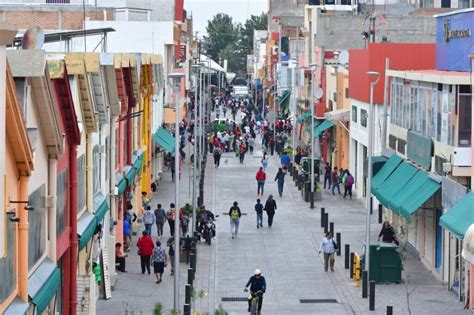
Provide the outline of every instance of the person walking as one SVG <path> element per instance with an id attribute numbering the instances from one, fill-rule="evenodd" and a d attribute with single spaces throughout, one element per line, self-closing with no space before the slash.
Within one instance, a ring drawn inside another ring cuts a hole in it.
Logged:
<path id="1" fill-rule="evenodd" d="M 345 185 L 344 200 L 346 197 L 346 195 L 349 195 L 350 199 L 352 199 L 352 187 L 354 183 L 354 178 L 348 169 L 347 171 L 346 169 L 346 174 Z"/>
<path id="2" fill-rule="evenodd" d="M 175 265 L 174 259 L 175 251 L 175 246 L 174 237 L 170 237 L 167 241 L 167 246 L 169 247 L 168 251 L 169 259 L 171 267 L 171 275 L 175 274 L 174 273 Z"/>
<path id="3" fill-rule="evenodd" d="M 260 199 L 257 199 L 256 202 L 257 202 L 255 205 L 255 209 L 257 216 L 257 228 L 262 227 L 263 227 L 262 222 L 263 224 L 263 204 L 262 204 Z"/>
<path id="4" fill-rule="evenodd" d="M 329 164 L 327 163 L 324 169 L 324 189 L 326 189 L 326 184 L 328 184 L 327 187 L 328 185 L 327 189 L 330 189 L 331 187 L 331 168 Z"/>
<path id="5" fill-rule="evenodd" d="M 128 254 L 127 253 L 123 253 L 122 248 L 122 244 L 120 243 L 116 243 L 115 246 L 115 258 L 116 262 L 120 265 L 116 269 L 122 272 L 127 272 L 126 269 L 126 259 L 128 256 Z"/>
<path id="6" fill-rule="evenodd" d="M 172 236 L 174 236 L 174 227 L 175 209 L 175 204 L 173 203 L 170 204 L 170 208 L 167 213 L 168 214 L 166 214 L 170 230 L 171 237 Z"/>
<path id="7" fill-rule="evenodd" d="M 147 234 L 151 236 L 152 228 L 152 227 L 155 222 L 155 216 L 153 212 L 151 211 L 151 207 L 149 206 L 147 206 L 145 211 L 144 214 L 143 219 L 145 227 Z"/>
<path id="8" fill-rule="evenodd" d="M 154 244 L 152 238 L 148 235 L 147 231 L 143 231 L 142 236 L 137 240 L 138 253 L 140 257 L 142 275 L 143 274 L 145 273 L 145 268 L 148 272 L 148 274 L 151 274 L 150 266 L 151 256 L 153 252 Z"/>
<path id="9" fill-rule="evenodd" d="M 247 149 L 245 142 L 246 141 L 241 140 L 241 142 L 239 150 L 239 160 L 242 165 L 243 163 Z"/>
<path id="10" fill-rule="evenodd" d="M 329 266 L 332 272 L 334 272 L 335 253 L 338 247 L 337 243 L 334 241 L 333 236 L 331 232 L 327 232 L 321 242 L 320 246 L 319 253 L 323 252 L 324 256 L 324 268 L 327 273 Z"/>
<path id="11" fill-rule="evenodd" d="M 157 228 L 157 234 L 159 238 L 163 235 L 163 227 L 166 220 L 166 211 L 163 209 L 161 204 L 158 204 L 156 209 L 154 210 L 155 220 Z"/>
<path id="12" fill-rule="evenodd" d="M 341 194 L 340 190 L 339 177 L 338 172 L 338 168 L 336 167 L 334 167 L 334 169 L 331 175 L 332 189 L 332 194 L 335 195 L 335 191 L 334 193 L 335 188 L 337 188 L 339 194 Z"/>
<path id="13" fill-rule="evenodd" d="M 129 220 L 124 220 L 123 222 L 123 226 L 124 244 L 124 249 L 127 253 L 130 249 L 131 241 L 132 229 Z"/>
<path id="14" fill-rule="evenodd" d="M 266 172 L 266 171 L 268 167 L 268 161 L 269 161 L 268 157 L 266 153 L 264 153 L 262 158 L 261 161 L 262 167 L 264 172 Z"/>
<path id="15" fill-rule="evenodd" d="M 279 168 L 275 178 L 275 181 L 277 181 L 278 187 L 278 192 L 280 197 L 282 197 L 284 183 L 285 173 L 282 168 Z"/>
<path id="16" fill-rule="evenodd" d="M 222 155 L 222 151 L 220 147 L 219 146 L 215 146 L 213 150 L 213 154 L 214 162 L 216 168 L 219 167 L 220 163 L 221 155 Z"/>
<path id="17" fill-rule="evenodd" d="M 266 174 L 262 167 L 260 167 L 256 174 L 257 188 L 257 195 L 261 195 L 263 196 L 264 189 L 264 185 L 266 180 Z"/>
<path id="18" fill-rule="evenodd" d="M 239 223 L 241 215 L 241 212 L 237 202 L 238 201 L 234 201 L 233 205 L 230 209 L 229 211 L 230 223 L 230 228 L 232 236 L 232 240 L 233 239 L 237 236 L 239 227 Z"/>
<path id="19" fill-rule="evenodd" d="M 394 232 L 393 228 L 388 221 L 384 221 L 380 232 L 378 237 L 379 241 L 381 237 L 382 242 L 387 243 L 394 243 L 398 245 L 399 243 L 396 237 L 395 230 Z"/>
<path id="20" fill-rule="evenodd" d="M 209 148 L 209 152 L 213 152 L 214 146 L 214 137 L 212 133 L 209 133 L 207 137 L 207 141 Z"/>
<path id="21" fill-rule="evenodd" d="M 275 200 L 274 200 L 272 195 L 270 194 L 265 204 L 264 209 L 266 211 L 268 219 L 268 225 L 271 229 L 273 222 L 273 218 L 275 214 L 275 210 L 277 209 L 277 205 Z"/>
<path id="22" fill-rule="evenodd" d="M 255 143 L 255 139 L 252 137 L 250 137 L 248 141 L 249 148 L 250 154 L 253 154 Z"/>
<path id="23" fill-rule="evenodd" d="M 160 241 L 156 241 L 156 246 L 153 250 L 153 254 L 152 256 L 154 271 L 156 278 L 156 282 L 157 284 L 161 282 L 162 280 L 162 276 L 164 272 L 164 269 L 167 263 L 167 257 L 165 249 L 160 245 L 162 245 Z"/>
<path id="24" fill-rule="evenodd" d="M 286 170 L 288 170 L 289 165 L 290 161 L 290 157 L 289 156 L 286 152 L 282 152 L 280 160 L 281 164 L 281 167 Z"/>
<path id="25" fill-rule="evenodd" d="M 260 269 L 256 269 L 254 275 L 250 277 L 250 278 L 245 286 L 244 291 L 244 292 L 248 292 L 250 288 L 250 291 L 251 295 L 249 296 L 248 303 L 248 312 L 251 312 L 252 296 L 252 294 L 258 294 L 259 299 L 258 300 L 257 311 L 258 309 L 258 314 L 260 314 L 262 308 L 263 302 L 263 294 L 265 293 L 266 289 L 266 281 L 261 272 Z"/>

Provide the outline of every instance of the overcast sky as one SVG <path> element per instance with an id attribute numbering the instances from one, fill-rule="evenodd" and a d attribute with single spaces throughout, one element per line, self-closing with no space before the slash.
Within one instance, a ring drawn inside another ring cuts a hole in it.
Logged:
<path id="1" fill-rule="evenodd" d="M 200 37 L 204 33 L 207 25 L 207 21 L 217 14 L 220 13 L 225 13 L 230 15 L 234 21 L 244 23 L 247 18 L 251 15 L 258 15 L 263 12 L 267 12 L 268 10 L 267 0 L 184 0 L 184 6 L 187 12 L 192 13 L 193 19 L 193 25 L 194 31 L 198 31 Z"/>

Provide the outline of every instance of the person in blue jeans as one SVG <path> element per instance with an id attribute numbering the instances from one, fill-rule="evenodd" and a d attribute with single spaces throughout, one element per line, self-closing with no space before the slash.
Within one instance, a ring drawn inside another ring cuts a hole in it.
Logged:
<path id="1" fill-rule="evenodd" d="M 277 181 L 278 187 L 278 192 L 280 197 L 282 197 L 284 182 L 285 173 L 284 173 L 282 168 L 279 168 L 277 175 L 276 173 L 275 181 Z"/>
<path id="2" fill-rule="evenodd" d="M 151 211 L 151 207 L 149 206 L 147 206 L 146 210 L 144 213 L 143 219 L 146 231 L 149 234 L 147 235 L 151 235 L 152 227 L 155 222 L 155 216 L 153 212 Z"/>
<path id="3" fill-rule="evenodd" d="M 255 209 L 257 216 L 257 228 L 262 227 L 263 227 L 262 222 L 263 224 L 263 204 L 262 204 L 260 199 L 257 199 L 257 203 L 255 205 Z"/>
<path id="4" fill-rule="evenodd" d="M 341 194 L 340 187 L 339 177 L 338 172 L 338 168 L 336 167 L 334 167 L 334 169 L 331 175 L 332 189 L 332 194 L 335 195 L 335 189 L 337 186 L 338 193 Z"/>
<path id="5" fill-rule="evenodd" d="M 286 152 L 283 152 L 280 159 L 281 164 L 283 169 L 288 169 L 290 161 L 290 158 Z"/>

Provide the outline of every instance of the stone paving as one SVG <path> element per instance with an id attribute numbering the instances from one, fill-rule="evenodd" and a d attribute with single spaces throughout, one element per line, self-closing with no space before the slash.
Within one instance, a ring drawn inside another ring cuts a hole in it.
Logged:
<path id="1" fill-rule="evenodd" d="M 283 197 L 278 197 L 276 184 L 273 180 L 279 163 L 277 156 L 271 157 L 262 203 L 272 193 L 275 197 L 278 207 L 272 229 L 268 228 L 264 215 L 264 228 L 257 230 L 254 205 L 257 198 L 255 173 L 260 165 L 261 151 L 258 147 L 253 155 L 248 154 L 241 165 L 233 153 L 225 153 L 217 170 L 209 157 L 206 174 L 204 204 L 216 214 L 220 215 L 217 221 L 217 235 L 211 246 L 199 243 L 195 290 L 207 292 L 207 296 L 195 299 L 195 310 L 212 313 L 220 305 L 230 314 L 246 314 L 247 302 L 222 302 L 222 298 L 246 298 L 243 288 L 256 267 L 261 269 L 267 281 L 268 289 L 264 297 L 263 314 L 385 314 L 385 305 L 393 305 L 395 314 L 465 314 L 462 304 L 426 270 L 418 260 L 409 256 L 404 263 L 406 284 L 392 285 L 377 285 L 376 290 L 376 312 L 368 312 L 368 299 L 361 299 L 361 291 L 349 278 L 349 271 L 344 268 L 344 253 L 336 258 L 336 272 L 324 272 L 322 256 L 318 254 L 319 246 L 323 233 L 320 227 L 320 207 L 325 207 L 329 215 L 329 221 L 335 223 L 335 232 L 342 232 L 342 245 L 350 243 L 352 251 L 360 252 L 365 239 L 365 208 L 360 200 L 345 200 L 338 195 L 334 196 L 327 190 L 323 190 L 323 201 L 316 203 L 315 209 L 309 209 L 308 203 L 305 203 L 290 176 L 286 178 Z M 155 285 L 154 276 L 141 275 L 138 257 L 134 246 L 127 261 L 128 274 L 119 273 L 112 299 L 98 301 L 97 314 L 127 314 L 151 314 L 156 301 L 164 306 L 164 314 L 168 314 L 173 305 L 173 278 L 168 267 L 162 283 Z M 174 199 L 174 185 L 169 172 L 165 172 L 152 201 L 153 208 L 159 201 L 166 208 Z M 237 201 L 244 214 L 241 219 L 239 233 L 236 239 L 231 238 L 228 213 L 233 201 Z M 180 198 L 183 204 L 191 199 L 189 191 L 189 159 L 183 170 Z M 181 264 L 180 304 L 184 303 L 184 287 L 186 280 L 187 265 Z M 336 299 L 338 303 L 302 304 L 299 299 Z M 381 226 L 373 223 L 372 228 L 374 240 Z M 166 227 L 165 231 L 166 241 L 170 230 Z M 407 302 L 407 292 L 409 292 L 410 308 Z"/>

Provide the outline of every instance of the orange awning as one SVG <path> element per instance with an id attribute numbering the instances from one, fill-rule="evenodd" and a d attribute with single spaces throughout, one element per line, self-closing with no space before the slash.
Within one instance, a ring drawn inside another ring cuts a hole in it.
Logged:
<path id="1" fill-rule="evenodd" d="M 167 124 L 174 124 L 175 122 L 175 112 L 174 108 L 165 108 L 164 111 L 164 123 Z M 180 115 L 180 120 L 183 120 L 186 114 L 186 107 L 187 106 L 183 105 L 181 107 L 180 105 L 179 117 Z"/>

